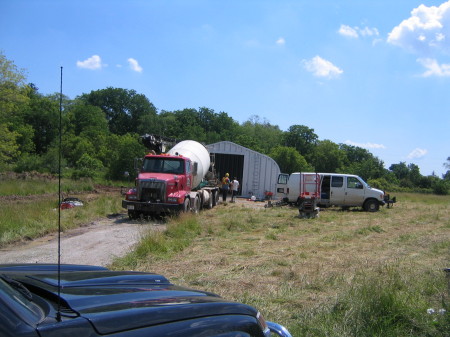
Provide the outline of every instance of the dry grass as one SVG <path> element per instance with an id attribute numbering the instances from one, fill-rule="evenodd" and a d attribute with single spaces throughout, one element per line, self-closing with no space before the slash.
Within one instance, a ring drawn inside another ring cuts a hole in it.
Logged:
<path id="1" fill-rule="evenodd" d="M 342 211 L 336 208 L 321 211 L 319 219 L 299 219 L 295 208 L 263 208 L 263 204 L 240 200 L 234 204 L 222 204 L 197 216 L 202 231 L 186 249 L 169 258 L 157 258 L 150 256 L 139 262 L 137 269 L 161 273 L 177 284 L 214 292 L 226 298 L 244 302 L 260 308 L 268 319 L 290 326 L 295 325 L 300 312 L 331 304 L 352 282 L 357 275 L 364 271 L 375 271 L 380 267 L 393 265 L 407 271 L 405 277 L 417 275 L 431 271 L 438 271 L 450 266 L 450 197 L 406 195 L 398 197 L 399 201 L 392 209 L 383 209 L 376 213 L 368 213 L 358 210 Z"/>

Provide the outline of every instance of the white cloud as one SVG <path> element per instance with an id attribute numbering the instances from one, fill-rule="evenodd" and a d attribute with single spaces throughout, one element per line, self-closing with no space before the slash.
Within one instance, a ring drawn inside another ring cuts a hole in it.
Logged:
<path id="1" fill-rule="evenodd" d="M 282 37 L 280 37 L 276 42 L 277 45 L 285 45 L 285 39 Z"/>
<path id="2" fill-rule="evenodd" d="M 85 69 L 95 70 L 100 69 L 106 66 L 107 65 L 103 64 L 102 63 L 100 56 L 96 55 L 94 55 L 89 58 L 83 61 L 77 61 L 76 63 L 77 67 Z"/>
<path id="3" fill-rule="evenodd" d="M 426 77 L 436 76 L 439 77 L 450 77 L 450 64 L 439 64 L 436 59 L 428 58 L 420 58 L 416 60 L 420 63 L 427 69 L 421 76 Z"/>
<path id="4" fill-rule="evenodd" d="M 365 27 L 360 29 L 358 26 L 357 28 L 362 36 L 370 36 L 368 37 L 375 36 L 379 36 L 379 32 L 377 28 L 373 28 Z"/>
<path id="5" fill-rule="evenodd" d="M 403 21 L 390 32 L 387 39 L 388 43 L 399 46 L 415 53 L 426 55 L 435 51 L 449 53 L 450 51 L 450 45 L 445 42 L 450 33 L 450 0 L 438 6 L 431 6 L 421 5 L 411 11 L 411 16 L 407 19 Z"/>
<path id="6" fill-rule="evenodd" d="M 315 77 L 331 78 L 335 78 L 340 76 L 343 72 L 343 70 L 339 68 L 329 61 L 324 59 L 319 56 L 315 56 L 315 57 L 309 60 L 303 60 L 302 62 L 306 70 L 312 73 Z"/>
<path id="7" fill-rule="evenodd" d="M 352 38 L 359 38 L 360 36 L 365 37 L 379 36 L 379 33 L 377 28 L 363 27 L 365 28 L 355 27 L 351 27 L 347 25 L 341 25 L 339 31 L 338 31 L 341 35 Z"/>
<path id="8" fill-rule="evenodd" d="M 426 155 L 428 151 L 426 149 L 416 148 L 406 157 L 409 159 L 420 158 Z"/>
<path id="9" fill-rule="evenodd" d="M 131 69 L 134 71 L 139 72 L 139 73 L 143 71 L 143 69 L 139 64 L 137 60 L 133 58 L 128 58 L 128 60 L 127 60 Z"/>
<path id="10" fill-rule="evenodd" d="M 341 35 L 353 38 L 358 38 L 359 36 L 357 31 L 353 28 L 347 25 L 341 25 L 339 31 L 338 31 Z"/>
<path id="11" fill-rule="evenodd" d="M 355 146 L 367 149 L 384 149 L 386 148 L 383 144 L 369 143 L 371 142 L 363 143 L 359 143 L 348 140 L 347 139 L 344 143 L 348 145 L 350 145 Z"/>

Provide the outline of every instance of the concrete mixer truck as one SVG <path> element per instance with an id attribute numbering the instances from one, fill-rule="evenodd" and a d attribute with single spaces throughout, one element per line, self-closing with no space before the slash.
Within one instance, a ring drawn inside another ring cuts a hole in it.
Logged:
<path id="1" fill-rule="evenodd" d="M 218 182 L 214 170 L 214 162 L 205 146 L 193 140 L 187 140 L 177 143 L 165 154 L 165 147 L 172 142 L 163 137 L 152 135 L 145 135 L 141 137 L 142 142 L 150 151 L 141 162 L 138 175 L 135 181 L 135 187 L 129 190 L 122 201 L 122 207 L 126 209 L 130 218 L 134 219 L 141 217 L 176 214 L 191 211 L 196 213 L 203 208 L 213 208 L 219 201 L 219 191 Z"/>

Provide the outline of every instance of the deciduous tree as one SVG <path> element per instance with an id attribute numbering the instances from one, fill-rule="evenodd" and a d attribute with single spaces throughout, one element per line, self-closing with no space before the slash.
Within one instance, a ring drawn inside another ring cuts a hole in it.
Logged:
<path id="1" fill-rule="evenodd" d="M 316 172 L 328 172 L 332 173 L 337 172 L 342 168 L 345 160 L 345 153 L 341 150 L 337 144 L 329 140 L 322 140 L 324 141 L 319 141 L 312 156 L 313 158 L 312 163 L 314 167 Z"/>
<path id="2" fill-rule="evenodd" d="M 280 168 L 281 172 L 290 174 L 294 172 L 308 172 L 313 171 L 313 168 L 309 165 L 305 159 L 295 148 L 291 147 L 281 146 L 277 146 L 270 152 L 270 157 L 276 161 Z"/>
<path id="3" fill-rule="evenodd" d="M 314 133 L 314 129 L 308 127 L 303 125 L 293 125 L 289 127 L 288 131 L 284 133 L 284 145 L 286 146 L 293 147 L 303 156 L 307 159 L 311 159 L 312 154 L 318 142 L 318 136 Z"/>
<path id="4" fill-rule="evenodd" d="M 137 132 L 139 124 L 144 116 L 149 115 L 156 115 L 157 111 L 153 104 L 149 101 L 145 95 L 139 94 L 134 90 L 130 90 L 119 88 L 107 87 L 109 88 L 93 91 L 88 94 L 83 94 L 80 99 L 91 105 L 93 105 L 101 108 L 105 114 L 108 121 L 109 128 L 112 133 L 120 135 L 123 135 L 130 132 Z"/>
<path id="5" fill-rule="evenodd" d="M 7 164 L 11 163 L 19 157 L 20 151 L 18 141 L 21 135 L 17 130 L 25 131 L 30 131 L 20 127 L 19 123 L 13 123 L 18 119 L 16 115 L 24 105 L 28 103 L 28 98 L 26 94 L 28 88 L 25 84 L 25 78 L 24 71 L 18 68 L 12 61 L 8 60 L 4 54 L 0 51 L 0 139 L 0 170 L 5 169 Z"/>

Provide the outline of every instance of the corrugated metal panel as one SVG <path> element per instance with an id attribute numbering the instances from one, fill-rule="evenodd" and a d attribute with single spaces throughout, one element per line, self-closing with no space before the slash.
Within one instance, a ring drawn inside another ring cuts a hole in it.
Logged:
<path id="1" fill-rule="evenodd" d="M 280 172 L 278 164 L 271 158 L 265 155 L 239 145 L 228 141 L 217 142 L 206 146 L 208 150 L 212 153 L 230 154 L 233 155 L 238 154 L 244 156 L 244 161 L 241 186 L 242 186 L 241 194 L 245 197 L 250 197 L 254 195 L 259 199 L 264 199 L 266 190 L 275 194 L 276 190 L 277 177 Z"/>

